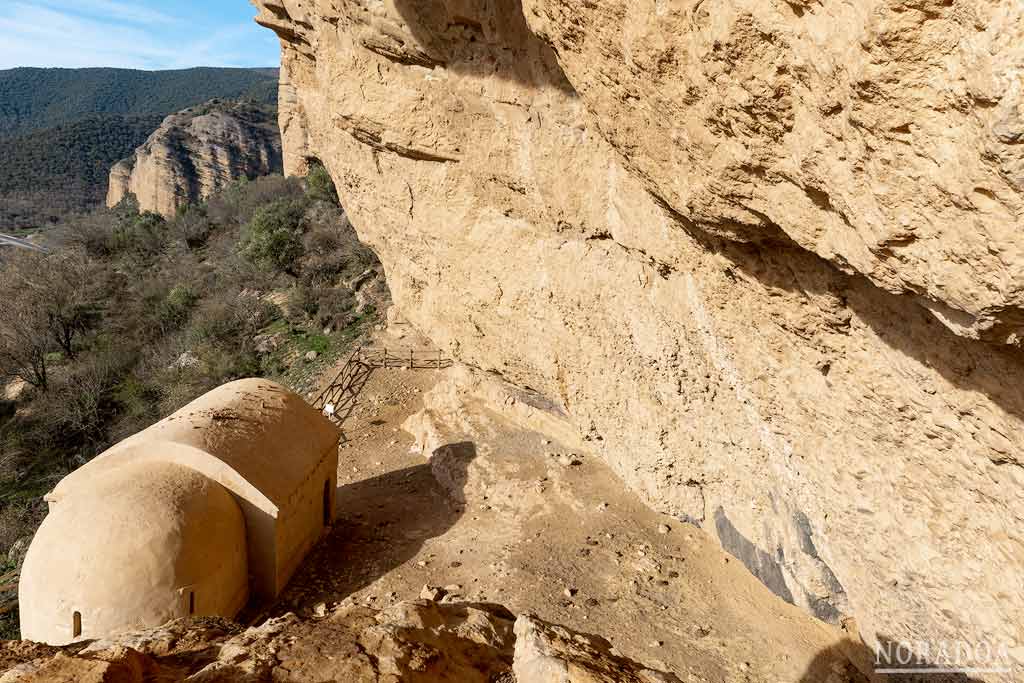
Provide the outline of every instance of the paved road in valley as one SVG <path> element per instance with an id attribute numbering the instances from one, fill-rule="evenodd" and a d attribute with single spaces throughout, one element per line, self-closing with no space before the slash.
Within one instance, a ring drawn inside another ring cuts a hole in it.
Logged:
<path id="1" fill-rule="evenodd" d="M 0 233 L 0 246 L 13 246 L 28 249 L 45 253 L 48 250 L 27 240 Z"/>

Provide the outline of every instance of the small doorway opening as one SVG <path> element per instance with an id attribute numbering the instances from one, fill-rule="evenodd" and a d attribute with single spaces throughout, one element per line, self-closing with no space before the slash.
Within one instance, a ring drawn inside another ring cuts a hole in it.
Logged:
<path id="1" fill-rule="evenodd" d="M 332 520 L 331 501 L 330 480 L 325 482 L 323 489 L 323 524 L 325 527 L 330 525 Z"/>
<path id="2" fill-rule="evenodd" d="M 190 616 L 195 614 L 195 595 L 194 591 L 189 591 L 189 606 L 188 610 Z"/>
<path id="3" fill-rule="evenodd" d="M 73 638 L 79 638 L 82 634 L 82 622 L 81 613 L 78 611 L 73 611 Z"/>

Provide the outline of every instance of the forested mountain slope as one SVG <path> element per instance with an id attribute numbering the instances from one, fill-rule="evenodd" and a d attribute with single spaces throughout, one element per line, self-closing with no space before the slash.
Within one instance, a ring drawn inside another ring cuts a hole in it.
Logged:
<path id="1" fill-rule="evenodd" d="M 92 116 L 76 122 L 11 138 L 0 138 L 0 156 L 4 163 L 0 165 L 0 228 L 26 228 L 56 221 L 60 216 L 100 204 L 105 196 L 110 166 L 142 144 L 163 119 L 160 114 L 141 116 L 126 116 L 118 115 Z"/>
<path id="2" fill-rule="evenodd" d="M 150 72 L 116 69 L 18 69 L 0 71 L 0 196 L 0 231 L 28 230 L 51 224 L 68 214 L 93 209 L 104 202 L 110 166 L 140 147 L 168 114 L 217 98 L 249 101 L 262 107 L 277 107 L 277 69 L 233 69 L 211 68 Z"/>
<path id="3" fill-rule="evenodd" d="M 94 115 L 117 115 L 126 116 L 163 115 L 216 98 L 256 99 L 262 102 L 276 101 L 277 69 L 248 69 L 202 68 L 166 71 L 144 71 L 107 68 L 61 69 L 18 68 L 0 71 L 0 136 L 9 136 L 75 122 Z"/>

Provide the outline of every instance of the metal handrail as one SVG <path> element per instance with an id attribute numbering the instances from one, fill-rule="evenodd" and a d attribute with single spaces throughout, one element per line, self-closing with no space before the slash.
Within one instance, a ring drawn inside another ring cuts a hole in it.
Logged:
<path id="1" fill-rule="evenodd" d="M 440 350 L 436 352 L 418 353 L 414 350 L 396 352 L 385 347 L 378 349 L 370 349 L 364 346 L 358 346 L 353 351 L 339 372 L 328 385 L 310 404 L 339 424 L 347 418 L 355 406 L 356 399 L 374 369 L 401 367 L 409 369 L 445 369 L 451 367 L 455 361 L 445 357 Z"/>

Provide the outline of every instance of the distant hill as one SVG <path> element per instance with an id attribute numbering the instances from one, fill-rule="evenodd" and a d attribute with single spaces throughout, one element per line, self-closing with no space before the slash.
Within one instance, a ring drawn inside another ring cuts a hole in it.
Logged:
<path id="1" fill-rule="evenodd" d="M 165 116 L 216 98 L 250 101 L 260 106 L 277 107 L 277 69 L 240 69 L 206 68 L 155 72 L 105 68 L 73 69 L 20 68 L 0 71 L 0 173 L 0 231 L 34 228 L 53 222 L 70 213 L 101 206 L 106 195 L 109 167 L 133 152 L 157 129 Z"/>
<path id="2" fill-rule="evenodd" d="M 131 116 L 106 115 L 90 117 L 76 122 L 11 138 L 0 138 L 0 226 L 7 228 L 26 228 L 54 222 L 62 216 L 102 204 L 105 197 L 110 166 L 132 152 L 159 126 L 164 117 L 159 115 Z"/>
<path id="3" fill-rule="evenodd" d="M 140 116 L 147 115 L 165 115 L 215 98 L 252 99 L 262 103 L 277 102 L 277 69 L 198 68 L 168 71 L 145 71 L 105 68 L 67 69 L 18 68 L 0 71 L 0 136 L 9 136 L 75 122 L 87 117 L 98 115 Z"/>

